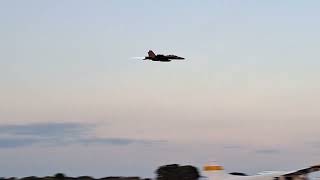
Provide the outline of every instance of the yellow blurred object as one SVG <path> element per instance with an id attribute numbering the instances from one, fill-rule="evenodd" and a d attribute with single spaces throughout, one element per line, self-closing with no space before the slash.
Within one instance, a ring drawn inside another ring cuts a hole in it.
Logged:
<path id="1" fill-rule="evenodd" d="M 204 166 L 203 170 L 206 171 L 214 171 L 223 170 L 225 169 L 221 166 L 215 165 L 207 165 L 209 166 Z"/>

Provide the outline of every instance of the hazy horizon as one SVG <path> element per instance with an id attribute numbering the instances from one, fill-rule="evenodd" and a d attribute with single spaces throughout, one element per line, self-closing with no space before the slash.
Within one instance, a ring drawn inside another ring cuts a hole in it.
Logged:
<path id="1" fill-rule="evenodd" d="M 0 83 L 0 158 L 1 176 L 51 175 L 60 171 L 70 176 L 89 175 L 94 177 L 131 175 L 145 177 L 153 177 L 157 166 L 174 163 L 195 165 L 199 168 L 206 163 L 214 161 L 222 165 L 229 171 L 238 171 L 250 174 L 266 170 L 290 170 L 320 163 L 319 117 L 320 85 L 319 59 L 320 1 L 218 1 L 149 1 L 145 0 L 129 1 L 116 0 L 100 1 L 75 0 L 65 1 L 51 1 L 31 0 L 27 1 L 3 0 L 0 4 Z M 163 63 L 131 59 L 146 55 L 150 48 L 156 53 L 173 54 L 184 57 L 186 61 Z"/>

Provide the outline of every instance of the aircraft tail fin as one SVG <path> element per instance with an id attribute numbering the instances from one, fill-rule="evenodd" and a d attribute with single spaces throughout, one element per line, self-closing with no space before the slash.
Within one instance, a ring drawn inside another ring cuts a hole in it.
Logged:
<path id="1" fill-rule="evenodd" d="M 155 58 L 156 57 L 155 53 L 151 50 L 148 51 L 148 56 L 152 58 Z"/>
<path id="2" fill-rule="evenodd" d="M 233 176 L 225 172 L 223 167 L 218 165 L 207 165 L 203 167 L 203 172 L 204 170 L 205 174 L 209 180 L 222 180 L 226 179 L 231 176 Z"/>

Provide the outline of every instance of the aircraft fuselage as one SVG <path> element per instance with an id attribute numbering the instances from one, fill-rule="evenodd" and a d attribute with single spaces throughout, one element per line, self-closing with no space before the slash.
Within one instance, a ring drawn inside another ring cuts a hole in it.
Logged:
<path id="1" fill-rule="evenodd" d="M 150 50 L 148 53 L 149 56 L 147 56 L 143 59 L 146 60 L 159 61 L 166 62 L 170 62 L 172 60 L 184 60 L 185 58 L 174 55 L 164 55 L 160 54 L 156 55 Z"/>

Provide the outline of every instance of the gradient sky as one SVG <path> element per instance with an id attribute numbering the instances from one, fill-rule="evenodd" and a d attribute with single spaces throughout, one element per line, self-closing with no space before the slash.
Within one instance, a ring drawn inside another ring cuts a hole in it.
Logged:
<path id="1" fill-rule="evenodd" d="M 200 168 L 203 164 L 213 161 L 225 166 L 228 171 L 242 171 L 250 174 L 265 170 L 288 170 L 320 163 L 320 105 L 320 65 L 319 61 L 320 35 L 320 1 L 271 0 L 265 1 L 244 0 L 240 1 L 204 1 L 166 0 L 161 1 L 141 0 L 132 1 L 116 0 L 71 0 L 67 1 L 57 0 L 1 0 L 0 5 L 0 155 L 1 176 L 25 176 L 34 175 L 45 176 L 60 172 L 73 176 L 86 175 L 97 177 L 121 175 L 132 175 L 146 177 L 154 177 L 154 171 L 158 166 L 172 163 L 191 164 Z M 185 57 L 187 61 L 165 63 L 138 61 L 131 57 L 144 56 L 150 48 L 157 53 L 174 54 Z"/>

